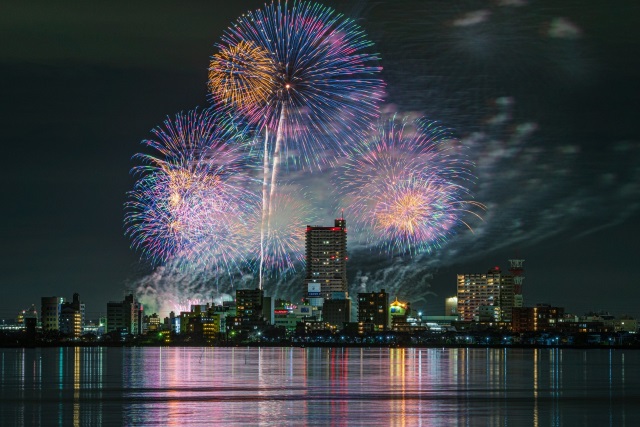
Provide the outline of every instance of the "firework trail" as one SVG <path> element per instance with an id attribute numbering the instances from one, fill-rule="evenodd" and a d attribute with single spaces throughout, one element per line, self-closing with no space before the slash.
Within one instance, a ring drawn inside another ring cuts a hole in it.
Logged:
<path id="1" fill-rule="evenodd" d="M 473 176 L 470 171 L 471 164 L 459 155 L 456 141 L 448 130 L 434 122 L 423 120 L 400 120 L 394 117 L 380 125 L 372 139 L 363 143 L 348 157 L 341 176 L 339 186 L 344 193 L 344 199 L 347 210 L 355 215 L 355 225 L 369 239 L 368 243 L 376 245 L 393 254 L 415 254 L 429 252 L 442 245 L 451 234 L 461 225 L 471 228 L 465 220 L 466 214 L 478 218 L 477 210 L 484 207 L 479 203 L 466 200 L 471 194 L 466 185 L 473 182 Z"/>
<path id="2" fill-rule="evenodd" d="M 264 245 L 269 233 L 273 210 L 270 201 L 275 196 L 280 159 L 283 154 L 295 164 L 319 168 L 325 161 L 325 151 L 331 150 L 336 154 L 343 152 L 342 144 L 353 142 L 378 116 L 378 102 L 382 99 L 384 84 L 377 76 L 382 69 L 376 65 L 377 56 L 364 51 L 372 45 L 358 25 L 329 8 L 314 3 L 302 1 L 289 6 L 287 2 L 277 2 L 242 16 L 226 31 L 217 47 L 219 52 L 212 57 L 209 69 L 209 85 L 211 100 L 218 109 L 238 114 L 260 129 L 264 134 L 263 197 L 263 214 L 261 228 L 261 265 L 264 265 Z M 260 287 L 262 287 L 262 271 L 260 271 Z M 275 138 L 271 144 L 270 136 Z"/>
<path id="3" fill-rule="evenodd" d="M 245 189 L 246 183 L 250 178 L 242 171 L 246 157 L 242 149 L 246 141 L 245 135 L 230 123 L 221 121 L 209 110 L 176 115 L 175 120 L 167 119 L 163 126 L 153 130 L 156 139 L 143 141 L 144 145 L 154 150 L 157 154 L 139 154 L 135 156 L 143 165 L 132 168 L 132 173 L 139 176 L 125 206 L 125 232 L 132 240 L 132 246 L 154 264 L 165 263 L 170 260 L 181 259 L 186 264 L 197 263 L 216 270 L 228 269 L 242 259 L 243 245 L 242 233 L 247 205 L 256 204 L 255 197 Z"/>

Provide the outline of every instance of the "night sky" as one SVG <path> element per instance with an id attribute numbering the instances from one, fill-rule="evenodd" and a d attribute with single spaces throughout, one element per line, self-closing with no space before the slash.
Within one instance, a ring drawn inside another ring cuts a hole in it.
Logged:
<path id="1" fill-rule="evenodd" d="M 384 111 L 424 115 L 454 129 L 476 166 L 475 198 L 487 206 L 483 222 L 474 224 L 474 233 L 462 230 L 438 251 L 416 258 L 386 258 L 356 245 L 350 246 L 349 276 L 352 292 L 385 288 L 432 314 L 442 314 L 445 297 L 455 294 L 455 273 L 483 272 L 497 264 L 507 270 L 509 257 L 526 258 L 525 304 L 552 303 L 580 315 L 593 309 L 640 316 L 640 131 L 640 6 L 633 0 L 610 2 L 500 0 L 488 1 L 399 1 L 325 2 L 358 22 L 367 32 L 381 58 L 388 93 Z M 0 282 L 3 291 L 0 318 L 10 319 L 45 295 L 71 296 L 78 291 L 91 319 L 106 311 L 106 301 L 121 299 L 125 291 L 148 280 L 150 269 L 131 248 L 123 232 L 123 206 L 135 180 L 129 173 L 142 140 L 170 114 L 208 105 L 206 94 L 207 65 L 215 43 L 236 17 L 264 2 L 194 2 L 146 1 L 130 2 L 14 2 L 4 5 L 0 20 L 0 81 L 2 105 L 2 184 Z M 299 180 L 326 199 L 331 185 L 323 174 L 299 175 Z M 338 209 L 329 203 L 321 222 L 330 225 Z"/>

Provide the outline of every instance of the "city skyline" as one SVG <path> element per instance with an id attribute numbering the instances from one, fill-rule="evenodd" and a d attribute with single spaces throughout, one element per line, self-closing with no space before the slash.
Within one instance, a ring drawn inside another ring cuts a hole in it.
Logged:
<path id="1" fill-rule="evenodd" d="M 476 200 L 487 205 L 484 221 L 475 225 L 475 233 L 461 231 L 434 252 L 421 257 L 391 258 L 350 242 L 347 279 L 352 291 L 386 288 L 403 297 L 413 291 L 426 309 L 454 293 L 457 273 L 486 271 L 497 264 L 506 271 L 508 258 L 526 258 L 525 305 L 546 302 L 579 313 L 599 309 L 640 317 L 635 301 L 639 297 L 635 242 L 640 235 L 638 196 L 640 139 L 633 117 L 637 116 L 637 58 L 632 52 L 638 30 L 622 12 L 613 26 L 604 17 L 619 13 L 602 6 L 490 6 L 487 14 L 475 14 L 481 5 L 464 1 L 456 11 L 437 1 L 429 11 L 419 2 L 407 2 L 406 10 L 396 10 L 384 2 L 375 6 L 326 2 L 359 22 L 374 42 L 389 88 L 384 109 L 422 115 L 454 129 L 476 167 Z M 261 1 L 217 7 L 203 5 L 137 4 L 124 16 L 115 4 L 89 10 L 78 3 L 52 8 L 45 1 L 40 6 L 11 4 L 0 34 L 15 42 L 0 48 L 3 81 L 15 83 L 7 87 L 6 119 L 7 165 L 3 172 L 3 236 L 0 284 L 8 296 L 0 306 L 0 318 L 15 317 L 14 308 L 27 308 L 45 295 L 81 295 L 92 319 L 99 301 L 118 300 L 151 273 L 123 234 L 123 205 L 134 180 L 129 174 L 132 156 L 153 127 L 177 112 L 206 106 L 206 73 L 213 45 L 226 27 L 245 11 L 262 6 Z M 334 206 L 322 173 L 309 177 L 298 175 L 300 186 L 318 190 L 319 224 L 335 218 L 341 206 Z M 525 89 L 508 74 L 523 71 L 532 84 Z M 507 30 L 519 44 L 495 41 Z M 484 45 L 473 44 L 471 35 L 482 36 Z M 471 73 L 484 69 L 482 78 Z M 116 35 L 112 28 L 127 29 Z"/>

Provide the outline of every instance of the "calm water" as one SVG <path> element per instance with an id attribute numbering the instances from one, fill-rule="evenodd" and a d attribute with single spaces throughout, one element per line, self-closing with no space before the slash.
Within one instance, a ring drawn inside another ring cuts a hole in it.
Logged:
<path id="1" fill-rule="evenodd" d="M 101 425 L 346 425 L 423 426 L 473 425 L 484 426 L 640 426 L 640 351 L 529 349 L 377 349 L 273 348 L 44 348 L 40 349 L 0 349 L 0 425 L 51 425 L 70 426 Z"/>

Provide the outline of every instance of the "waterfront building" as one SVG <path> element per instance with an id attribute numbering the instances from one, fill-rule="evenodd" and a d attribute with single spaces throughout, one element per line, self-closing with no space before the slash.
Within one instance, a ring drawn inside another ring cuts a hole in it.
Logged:
<path id="1" fill-rule="evenodd" d="M 630 316 L 625 315 L 620 317 L 619 319 L 615 319 L 613 323 L 615 333 L 616 332 L 622 332 L 637 333 L 638 329 L 638 323 L 636 319 Z"/>
<path id="2" fill-rule="evenodd" d="M 226 331 L 226 318 L 224 312 L 217 307 L 207 304 L 205 305 L 192 305 L 190 312 L 181 312 L 180 317 L 181 333 L 189 334 L 195 338 L 199 338 L 209 343 L 216 342 Z"/>
<path id="3" fill-rule="evenodd" d="M 523 288 L 523 283 L 525 278 L 523 264 L 525 260 L 523 259 L 509 259 L 510 266 L 509 271 L 513 277 L 514 293 L 513 307 L 524 307 Z"/>
<path id="4" fill-rule="evenodd" d="M 75 339 L 79 339 L 82 335 L 85 322 L 85 304 L 80 301 L 78 293 L 74 293 L 73 298 L 71 302 L 65 302 L 61 304 L 59 327 L 59 332 Z"/>
<path id="5" fill-rule="evenodd" d="M 159 331 L 161 330 L 161 326 L 160 317 L 157 313 L 153 313 L 153 314 L 146 316 L 145 317 L 145 322 L 147 325 L 147 330 L 152 332 Z"/>
<path id="6" fill-rule="evenodd" d="M 454 296 L 446 298 L 445 303 L 445 316 L 458 316 L 458 300 L 457 296 Z"/>
<path id="7" fill-rule="evenodd" d="M 65 300 L 63 297 L 51 296 L 53 297 L 41 297 L 41 324 L 43 332 L 52 331 L 59 331 L 61 307 Z"/>
<path id="8" fill-rule="evenodd" d="M 343 297 L 344 298 L 332 298 L 324 301 L 322 312 L 322 320 L 341 330 L 344 326 L 344 323 L 349 323 L 351 319 L 351 300 Z"/>
<path id="9" fill-rule="evenodd" d="M 318 320 L 320 311 L 317 307 L 306 304 L 300 305 L 295 305 L 288 301 L 278 300 L 277 306 L 274 311 L 274 325 L 277 327 L 283 327 L 288 331 L 292 332 L 296 330 L 297 323 L 306 320 Z"/>
<path id="10" fill-rule="evenodd" d="M 410 314 L 410 302 L 400 302 L 396 296 L 395 302 L 394 300 L 389 306 L 389 323 L 392 330 L 397 331 L 406 331 L 410 325 L 409 326 L 408 318 Z"/>
<path id="11" fill-rule="evenodd" d="M 15 323 L 19 325 L 25 325 L 25 319 L 31 318 L 35 318 L 37 324 L 38 315 L 37 308 L 36 310 L 35 304 L 32 304 L 30 308 L 22 310 L 19 312 L 17 317 Z"/>
<path id="12" fill-rule="evenodd" d="M 248 330 L 249 331 L 259 329 L 266 325 L 266 317 L 273 318 L 273 314 L 268 314 L 265 316 L 264 308 L 272 313 L 273 301 L 270 297 L 265 301 L 264 290 L 257 288 L 255 289 L 240 289 L 236 290 L 236 315 L 231 325 L 232 329 Z"/>
<path id="13" fill-rule="evenodd" d="M 512 314 L 512 331 L 517 332 L 547 332 L 557 330 L 559 321 L 564 317 L 564 307 L 553 307 L 548 304 L 538 304 L 534 307 L 514 307 Z"/>
<path id="14" fill-rule="evenodd" d="M 135 298 L 132 294 L 125 296 L 124 300 L 119 302 L 111 301 L 107 303 L 107 333 L 116 331 L 125 332 L 136 336 L 142 332 L 143 310 L 143 306 Z"/>
<path id="15" fill-rule="evenodd" d="M 312 305 L 322 306 L 322 302 L 315 300 L 320 298 L 329 299 L 332 292 L 348 293 L 348 286 L 346 273 L 347 251 L 347 233 L 345 218 L 335 219 L 334 227 L 314 226 L 307 226 L 305 238 L 306 244 L 306 291 Z"/>
<path id="16" fill-rule="evenodd" d="M 495 267 L 484 274 L 457 274 L 457 282 L 458 314 L 461 321 L 506 322 L 511 321 L 511 315 L 514 304 L 514 281 L 512 275 L 502 273 L 499 267 Z"/>
<path id="17" fill-rule="evenodd" d="M 380 292 L 358 293 L 358 322 L 363 324 L 360 328 L 364 331 L 368 330 L 370 328 L 364 324 L 369 324 L 373 325 L 370 329 L 375 331 L 384 331 L 388 329 L 389 321 L 389 297 L 383 288 Z"/>

